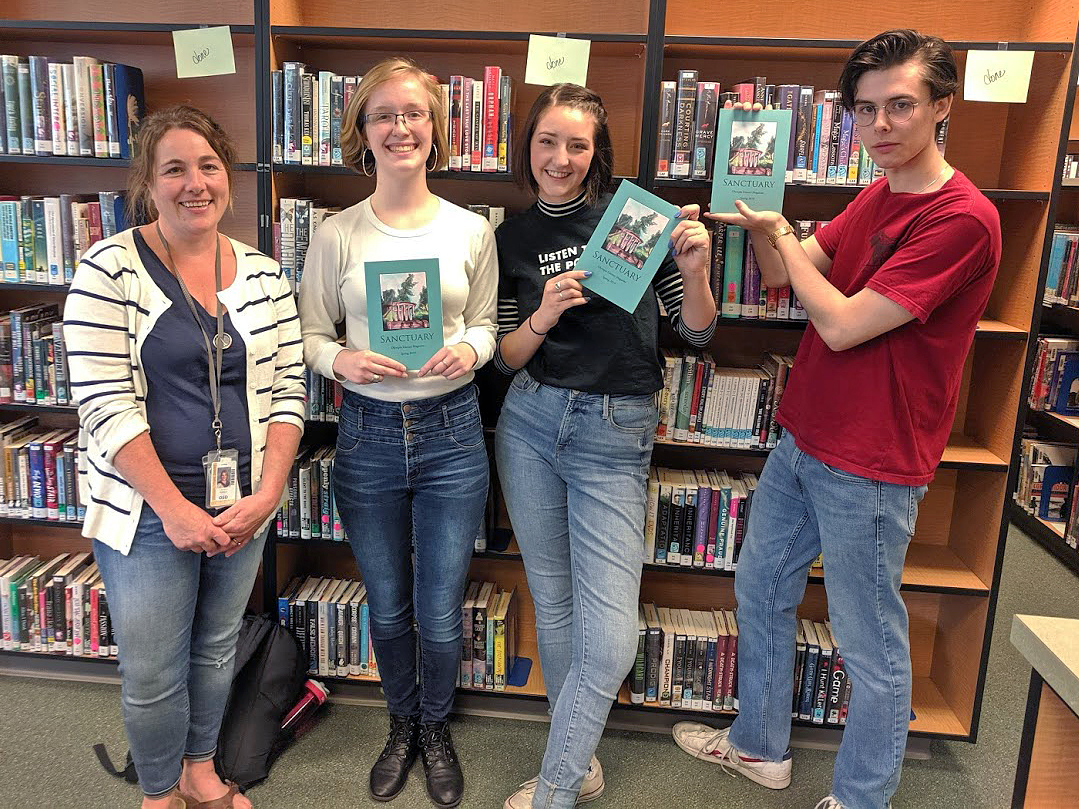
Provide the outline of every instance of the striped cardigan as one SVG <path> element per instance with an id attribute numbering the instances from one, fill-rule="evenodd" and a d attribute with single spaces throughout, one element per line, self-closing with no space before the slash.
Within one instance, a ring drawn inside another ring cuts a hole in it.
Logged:
<path id="1" fill-rule="evenodd" d="M 87 509 L 82 534 L 128 554 L 144 499 L 112 466 L 116 453 L 131 440 L 149 430 L 145 404 L 147 381 L 140 359 L 142 347 L 160 315 L 173 304 L 152 280 L 137 251 L 132 229 L 95 244 L 81 259 L 65 303 L 64 328 L 72 394 L 79 406 L 79 493 Z M 269 423 L 285 422 L 303 429 L 305 400 L 304 371 L 299 321 L 292 292 L 277 263 L 242 243 L 230 239 L 237 261 L 237 280 L 218 295 L 243 339 L 247 350 L 247 400 L 251 438 L 252 491 L 258 491 Z"/>

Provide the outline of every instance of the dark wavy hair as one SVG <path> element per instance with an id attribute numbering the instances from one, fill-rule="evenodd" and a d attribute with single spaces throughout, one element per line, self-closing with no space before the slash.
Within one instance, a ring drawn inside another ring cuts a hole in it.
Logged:
<path id="1" fill-rule="evenodd" d="M 849 110 L 853 109 L 858 82 L 862 75 L 870 71 L 888 69 L 915 59 L 919 60 L 923 67 L 923 78 L 929 88 L 931 101 L 936 101 L 955 94 L 959 86 L 958 71 L 953 50 L 948 44 L 938 37 L 921 34 L 911 29 L 893 29 L 882 33 L 858 45 L 852 53 L 844 67 L 839 81 L 839 85 L 843 106 Z"/>
<path id="2" fill-rule="evenodd" d="M 538 194 L 538 185 L 531 169 L 531 142 L 540 116 L 550 107 L 563 106 L 582 111 L 592 116 L 595 122 L 593 140 L 594 154 L 584 181 L 587 202 L 593 205 L 610 186 L 613 175 L 613 152 L 608 124 L 608 116 L 600 95 L 589 89 L 573 83 L 558 83 L 542 91 L 532 106 L 514 149 L 512 169 L 518 183 L 523 187 L 528 187 L 534 194 Z"/>

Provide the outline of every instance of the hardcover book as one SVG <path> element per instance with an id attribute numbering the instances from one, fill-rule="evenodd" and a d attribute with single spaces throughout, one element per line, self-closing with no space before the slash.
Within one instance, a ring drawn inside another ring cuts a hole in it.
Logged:
<path id="1" fill-rule="evenodd" d="M 677 223 L 678 208 L 624 179 L 618 188 L 576 266 L 578 270 L 592 271 L 593 275 L 581 282 L 583 286 L 629 312 L 634 312 L 665 254 L 670 235 Z"/>
<path id="2" fill-rule="evenodd" d="M 410 370 L 417 370 L 443 346 L 443 325 L 441 291 L 438 258 L 390 261 L 365 262 L 365 269 L 370 349 L 402 363 Z"/>
<path id="3" fill-rule="evenodd" d="M 733 213 L 737 210 L 733 202 L 739 198 L 754 210 L 781 211 L 785 186 L 785 176 L 790 136 L 791 110 L 748 111 L 732 109 L 721 109 L 717 126 L 711 201 L 711 212 L 716 213 Z"/>

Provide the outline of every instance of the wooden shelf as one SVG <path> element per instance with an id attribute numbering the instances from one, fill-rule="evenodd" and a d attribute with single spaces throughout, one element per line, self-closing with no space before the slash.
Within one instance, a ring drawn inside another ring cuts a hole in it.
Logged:
<path id="1" fill-rule="evenodd" d="M 31 518 L 13 517 L 0 515 L 0 524 L 6 524 L 32 526 L 43 526 L 61 528 L 81 529 L 83 522 L 79 520 L 70 521 L 66 520 L 55 520 L 36 518 Z"/>
<path id="2" fill-rule="evenodd" d="M 41 405 L 16 402 L 8 402 L 4 403 L 0 403 L 0 411 L 34 413 L 60 413 L 77 414 L 78 408 L 74 405 Z"/>
<path id="3" fill-rule="evenodd" d="M 475 172 L 453 171 L 430 172 L 427 177 L 432 180 L 452 180 L 494 182 L 515 182 L 511 172 Z M 326 166 L 283 164 L 273 164 L 272 171 L 276 173 L 287 174 L 322 175 L 340 175 L 363 176 L 345 166 Z"/>
<path id="4" fill-rule="evenodd" d="M 44 292 L 57 294 L 66 295 L 70 288 L 70 284 L 50 284 L 31 282 L 8 282 L 0 281 L 0 291 L 19 291 L 32 292 L 36 294 Z"/>
<path id="5" fill-rule="evenodd" d="M 46 166 L 50 165 L 63 166 L 114 168 L 122 168 L 126 169 L 130 167 L 130 160 L 121 158 L 106 158 L 32 155 L 18 155 L 0 154 L 0 163 L 16 163 Z M 243 172 L 257 172 L 257 163 L 235 163 L 232 167 L 234 171 Z"/>
<path id="6" fill-rule="evenodd" d="M 15 657 L 27 657 L 42 660 L 59 660 L 79 662 L 84 662 L 91 665 L 95 664 L 116 665 L 119 660 L 115 657 L 109 656 L 105 657 L 84 655 L 76 656 L 63 653 L 7 650 L 0 649 L 0 655 Z"/>
<path id="7" fill-rule="evenodd" d="M 452 41 L 455 48 L 460 47 L 460 41 L 476 44 L 478 50 L 489 53 L 499 42 L 520 42 L 527 43 L 531 35 L 562 36 L 575 39 L 586 39 L 592 42 L 611 43 L 644 43 L 648 40 L 646 34 L 580 33 L 571 33 L 528 31 L 441 30 L 434 29 L 321 27 L 311 26 L 283 26 L 273 25 L 270 30 L 272 38 L 285 38 L 300 44 L 315 45 L 347 45 L 353 40 L 371 39 L 376 40 L 407 40 L 410 49 L 424 40 Z M 394 42 L 384 47 L 396 51 L 401 49 L 400 43 Z"/>
<path id="8" fill-rule="evenodd" d="M 939 468 L 968 468 L 1003 469 L 1008 467 L 1008 463 L 970 437 L 952 434 L 940 461 Z M 671 447 L 703 452 L 713 452 L 725 455 L 766 457 L 770 450 L 757 448 L 737 448 L 705 445 L 657 438 L 654 442 L 655 447 Z"/>
<path id="9" fill-rule="evenodd" d="M 99 43 L 143 43 L 147 34 L 170 35 L 172 31 L 189 29 L 193 26 L 189 23 L 113 22 L 54 20 L 9 20 L 0 20 L 0 38 L 7 40 L 48 38 L 53 41 L 94 44 Z M 255 31 L 254 25 L 229 25 L 232 35 L 254 36 Z M 207 23 L 199 27 L 224 25 L 228 23 Z"/>
<path id="10" fill-rule="evenodd" d="M 835 39 L 823 38 L 817 39 L 754 37 L 748 36 L 700 36 L 666 35 L 663 40 L 666 47 L 682 45 L 733 48 L 752 48 L 766 50 L 782 49 L 785 58 L 795 59 L 803 56 L 802 51 L 835 51 L 829 58 L 843 63 L 854 48 L 861 43 L 861 39 Z M 1008 42 L 1010 49 L 1063 53 L 1071 53 L 1072 42 Z M 1000 42 L 958 41 L 948 41 L 949 45 L 956 51 L 977 50 L 997 50 Z"/>
<path id="11" fill-rule="evenodd" d="M 1079 576 L 1079 551 L 1067 544 L 1064 538 L 1064 524 L 1044 520 L 1029 514 L 1014 502 L 1009 505 L 1011 521 L 1035 541 L 1042 546 L 1075 574 Z"/>
<path id="12" fill-rule="evenodd" d="M 950 707 L 930 678 L 916 676 L 913 680 L 912 707 L 915 717 L 910 726 L 910 734 L 914 736 L 930 736 L 936 738 L 966 739 L 970 731 Z M 630 700 L 628 688 L 624 683 L 618 694 L 617 707 L 635 710 L 691 715 L 698 717 L 714 717 L 718 724 L 723 724 L 737 716 L 737 711 L 706 711 L 687 708 L 665 706 L 654 703 L 634 703 Z M 800 719 L 793 719 L 792 725 L 829 730 L 841 733 L 844 726 L 820 724 Z"/>
<path id="13" fill-rule="evenodd" d="M 867 186 L 857 185 L 790 183 L 786 185 L 786 193 L 795 193 L 856 195 Z M 1049 191 L 997 188 L 980 188 L 981 192 L 990 200 L 1020 200 L 1042 202 L 1047 202 L 1051 196 Z M 657 178 L 650 181 L 653 188 L 711 189 L 712 180 L 690 180 Z"/>
<path id="14" fill-rule="evenodd" d="M 808 324 L 808 320 L 787 320 L 760 318 L 727 318 L 719 317 L 717 321 L 717 328 L 742 327 L 749 327 L 794 330 L 804 330 Z M 1025 341 L 1028 335 L 1027 331 L 998 320 L 988 319 L 983 319 L 978 321 L 975 338 Z"/>

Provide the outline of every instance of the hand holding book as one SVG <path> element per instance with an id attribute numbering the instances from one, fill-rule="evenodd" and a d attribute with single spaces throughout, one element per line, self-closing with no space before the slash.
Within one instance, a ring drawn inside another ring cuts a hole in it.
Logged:
<path id="1" fill-rule="evenodd" d="M 478 358 L 476 352 L 469 343 L 463 341 L 440 349 L 419 369 L 418 376 L 423 377 L 430 373 L 441 375 L 450 380 L 458 378 L 473 369 Z"/>
<path id="2" fill-rule="evenodd" d="M 684 280 L 699 277 L 707 280 L 710 270 L 710 239 L 708 231 L 703 222 L 699 221 L 700 205 L 692 204 L 681 207 L 676 218 L 680 220 L 672 232 L 670 240 L 674 260 Z"/>
<path id="3" fill-rule="evenodd" d="M 376 383 L 388 376 L 407 378 L 407 372 L 404 365 L 381 354 L 367 349 L 359 350 L 345 349 L 339 352 L 332 365 L 333 372 L 339 379 L 357 384 L 369 384 Z"/>
<path id="4" fill-rule="evenodd" d="M 704 214 L 706 218 L 726 224 L 741 227 L 747 231 L 756 232 L 766 236 L 787 225 L 787 221 L 781 213 L 774 211 L 756 211 L 749 207 L 746 203 L 739 199 L 734 202 L 738 213 L 708 213 Z"/>
<path id="5" fill-rule="evenodd" d="M 584 296 L 584 289 L 580 281 L 592 275 L 590 271 L 569 271 L 551 277 L 545 284 L 540 306 L 529 317 L 529 325 L 535 334 L 542 335 L 554 327 L 567 309 L 587 303 L 591 299 Z"/>

